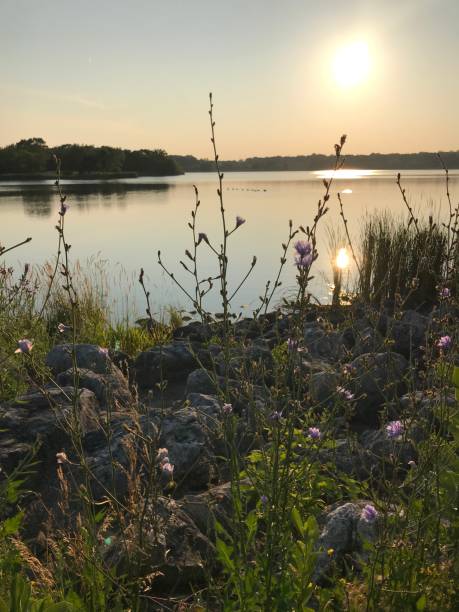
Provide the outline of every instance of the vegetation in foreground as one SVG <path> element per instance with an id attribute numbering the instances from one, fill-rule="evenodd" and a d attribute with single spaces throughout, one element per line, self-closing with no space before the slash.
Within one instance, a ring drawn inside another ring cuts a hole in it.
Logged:
<path id="1" fill-rule="evenodd" d="M 317 234 L 327 214 L 334 179 L 326 182 L 315 216 L 296 229 L 290 221 L 277 272 L 264 289 L 251 319 L 240 319 L 232 301 L 257 262 L 254 257 L 239 285 L 229 287 L 227 248 L 245 222 L 226 217 L 211 98 L 210 117 L 222 230 L 220 246 L 199 231 L 199 193 L 189 223 L 192 241 L 180 266 L 195 283 L 191 290 L 157 253 L 159 264 L 190 300 L 191 323 L 167 325 L 155 322 L 143 270 L 138 278 L 145 292 L 147 316 L 141 327 L 113 326 L 108 322 L 96 288 L 77 282 L 64 225 L 70 218 L 58 178 L 57 258 L 45 281 L 1 267 L 0 283 L 0 457 L 0 610 L 353 610 L 456 610 L 459 606 L 457 589 L 459 526 L 459 438 L 457 344 L 457 274 L 459 205 L 453 207 L 445 170 L 449 209 L 444 224 L 414 217 L 400 176 L 397 183 L 407 207 L 408 221 L 396 223 L 381 215 L 368 220 L 358 249 L 347 230 L 345 211 L 341 206 L 342 227 L 357 270 L 355 291 L 342 287 L 340 270 L 335 273 L 335 306 L 314 305 L 308 287 L 317 253 Z M 275 306 L 284 266 L 292 262 L 297 268 L 297 294 Z M 215 257 L 216 272 L 213 278 L 201 278 L 198 265 L 204 248 Z M 205 309 L 206 295 L 216 287 L 222 298 L 222 312 L 215 316 Z M 335 147 L 335 171 L 343 164 L 344 136 Z M 5 257 L 14 246 L 0 249 Z"/>

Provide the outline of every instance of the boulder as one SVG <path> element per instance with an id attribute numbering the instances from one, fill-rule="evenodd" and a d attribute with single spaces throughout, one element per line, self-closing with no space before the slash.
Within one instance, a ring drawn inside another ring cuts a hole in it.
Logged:
<path id="1" fill-rule="evenodd" d="M 165 346 L 157 346 L 150 349 L 139 354 L 135 361 L 136 380 L 139 387 L 144 389 L 153 388 L 162 380 L 166 380 L 170 382 L 179 381 L 185 379 L 187 375 L 195 369 L 198 365 L 196 358 L 186 343 L 180 342 L 176 342 Z"/>
<path id="2" fill-rule="evenodd" d="M 105 374 L 110 369 L 111 361 L 107 350 L 96 345 L 86 344 L 76 344 L 74 348 L 76 364 L 78 368 L 86 369 L 99 374 Z M 51 370 L 54 375 L 61 373 L 73 368 L 73 344 L 62 344 L 54 346 L 46 357 L 46 364 Z"/>
<path id="3" fill-rule="evenodd" d="M 413 310 L 408 310 L 403 313 L 401 320 L 391 321 L 387 331 L 388 336 L 394 341 L 393 350 L 403 355 L 407 358 L 418 355 L 420 346 L 425 346 L 426 340 L 426 335 L 430 322 L 429 318 Z"/>
<path id="4" fill-rule="evenodd" d="M 313 578 L 315 582 L 322 583 L 333 565 L 340 564 L 344 559 L 345 555 L 350 557 L 353 562 L 368 558 L 368 553 L 365 549 L 364 542 L 374 542 L 377 535 L 377 520 L 369 521 L 362 517 L 362 511 L 365 505 L 370 502 L 360 501 L 353 503 L 347 503 L 336 508 L 327 514 L 325 518 L 325 524 L 318 540 L 317 546 L 319 550 Z"/>
<path id="5" fill-rule="evenodd" d="M 119 369 L 111 364 L 107 364 L 107 368 L 104 374 L 94 372 L 88 369 L 78 368 L 78 387 L 88 389 L 94 393 L 100 404 L 104 408 L 110 407 L 113 411 L 131 406 L 135 403 L 129 390 L 127 381 Z M 72 368 L 58 374 L 56 380 L 60 386 L 72 385 L 74 382 L 74 372 Z"/>
<path id="6" fill-rule="evenodd" d="M 329 331 L 324 329 L 316 321 L 305 324 L 304 337 L 304 341 L 306 349 L 311 357 L 315 359 L 320 359 L 332 362 L 339 361 L 345 355 L 345 347 L 341 333 L 334 331 Z"/>
<path id="7" fill-rule="evenodd" d="M 384 353 L 369 353 L 361 355 L 355 359 L 350 364 L 354 371 L 352 385 L 356 400 L 356 408 L 353 422 L 372 426 L 379 426 L 379 415 L 384 404 L 404 394 L 406 390 L 406 384 L 404 378 L 408 369 L 408 362 L 401 354 L 390 352 Z"/>

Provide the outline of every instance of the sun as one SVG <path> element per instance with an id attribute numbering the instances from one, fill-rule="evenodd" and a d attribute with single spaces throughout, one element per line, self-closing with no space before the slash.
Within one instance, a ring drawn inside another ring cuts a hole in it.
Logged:
<path id="1" fill-rule="evenodd" d="M 363 41 L 355 41 L 339 49 L 336 53 L 333 62 L 333 72 L 336 83 L 341 87 L 346 88 L 353 87 L 364 81 L 367 77 L 370 71 L 370 56 L 367 43 Z"/>

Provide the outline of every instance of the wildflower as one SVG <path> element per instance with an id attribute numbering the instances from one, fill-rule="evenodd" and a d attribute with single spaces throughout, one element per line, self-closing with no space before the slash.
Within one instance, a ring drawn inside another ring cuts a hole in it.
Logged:
<path id="1" fill-rule="evenodd" d="M 452 338 L 448 335 L 444 335 L 446 336 L 441 336 L 439 340 L 437 342 L 437 347 L 444 350 L 449 349 L 452 343 Z"/>
<path id="2" fill-rule="evenodd" d="M 104 355 L 107 356 L 108 356 L 109 349 L 107 348 L 105 348 L 99 347 L 99 352 Z"/>
<path id="3" fill-rule="evenodd" d="M 397 420 L 398 421 L 391 421 L 386 427 L 386 432 L 388 437 L 391 438 L 395 438 L 403 434 L 404 429 L 403 425 L 401 421 Z"/>
<path id="4" fill-rule="evenodd" d="M 62 334 L 63 333 L 70 329 L 70 327 L 62 323 L 59 323 L 57 327 L 58 332 Z"/>
<path id="5" fill-rule="evenodd" d="M 347 389 L 341 386 L 337 386 L 337 388 L 336 389 L 339 394 L 343 396 L 343 398 L 349 401 L 353 400 L 354 398 L 354 394 L 353 394 Z"/>
<path id="6" fill-rule="evenodd" d="M 225 403 L 222 408 L 223 412 L 225 415 L 229 415 L 232 414 L 233 410 L 232 404 L 230 403 Z"/>
<path id="7" fill-rule="evenodd" d="M 307 256 L 307 255 L 311 254 L 312 250 L 312 248 L 311 244 L 305 241 L 298 241 L 294 244 L 294 248 L 297 254 L 301 257 Z"/>
<path id="8" fill-rule="evenodd" d="M 159 464 L 164 458 L 167 458 L 169 453 L 167 448 L 159 448 L 157 452 L 156 459 L 156 460 Z"/>
<path id="9" fill-rule="evenodd" d="M 33 342 L 27 339 L 20 339 L 22 340 L 18 340 L 18 347 L 15 351 L 15 353 L 22 353 L 29 354 L 31 351 L 33 347 Z"/>
<path id="10" fill-rule="evenodd" d="M 446 299 L 450 297 L 451 296 L 451 292 L 449 288 L 445 287 L 443 287 L 440 291 L 440 297 Z"/>
<path id="11" fill-rule="evenodd" d="M 65 452 L 61 451 L 61 452 L 56 453 L 56 460 L 58 464 L 62 464 L 68 461 L 68 460 L 67 456 Z"/>
<path id="12" fill-rule="evenodd" d="M 366 504 L 363 509 L 361 513 L 361 518 L 366 521 L 369 522 L 374 522 L 378 516 L 378 512 L 372 504 Z"/>
<path id="13" fill-rule="evenodd" d="M 312 248 L 311 244 L 305 241 L 297 241 L 294 246 L 296 252 L 295 257 L 295 263 L 298 268 L 308 268 L 312 263 L 313 259 Z"/>
<path id="14" fill-rule="evenodd" d="M 236 229 L 246 222 L 246 220 L 240 216 L 236 216 Z"/>
<path id="15" fill-rule="evenodd" d="M 333 556 L 334 552 L 334 549 L 333 548 L 329 548 L 327 551 L 327 555 L 330 557 Z"/>
<path id="16" fill-rule="evenodd" d="M 321 433 L 319 428 L 314 427 L 310 427 L 308 430 L 309 437 L 312 439 L 320 439 L 321 437 Z"/>
<path id="17" fill-rule="evenodd" d="M 287 341 L 287 347 L 289 351 L 296 351 L 298 348 L 298 341 L 290 338 L 288 338 Z"/>
<path id="18" fill-rule="evenodd" d="M 174 465 L 170 464 L 172 463 L 167 462 L 162 465 L 162 476 L 164 480 L 169 481 L 173 480 Z"/>
<path id="19" fill-rule="evenodd" d="M 266 506 L 268 502 L 268 497 L 266 495 L 262 495 L 260 498 L 260 501 L 263 506 Z"/>

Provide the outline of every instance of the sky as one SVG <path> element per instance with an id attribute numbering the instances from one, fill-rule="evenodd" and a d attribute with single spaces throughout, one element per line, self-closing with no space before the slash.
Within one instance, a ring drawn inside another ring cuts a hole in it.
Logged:
<path id="1" fill-rule="evenodd" d="M 213 91 L 218 151 L 222 159 L 239 159 L 254 156 L 330 153 L 342 132 L 348 134 L 347 153 L 438 151 L 459 149 L 459 77 L 459 0 L 192 0 L 0 0 L 0 147 L 27 137 L 43 137 L 50 146 L 71 142 L 132 148 L 162 148 L 173 154 L 192 154 L 198 157 L 211 157 L 207 93 Z M 362 68 L 362 58 L 346 52 L 358 42 L 366 51 L 366 64 Z"/>

